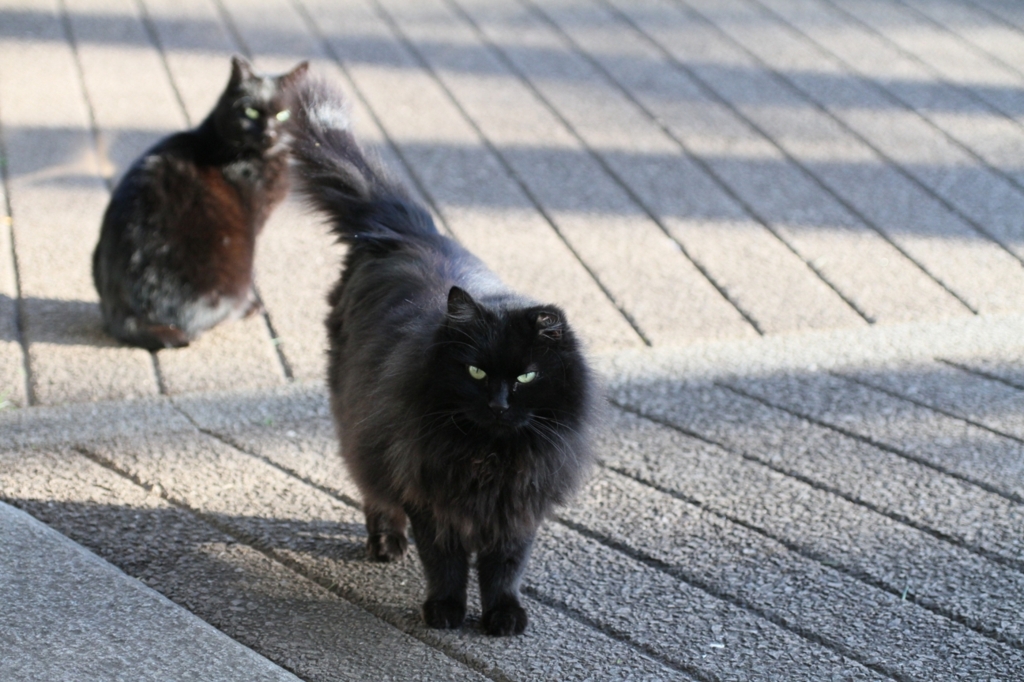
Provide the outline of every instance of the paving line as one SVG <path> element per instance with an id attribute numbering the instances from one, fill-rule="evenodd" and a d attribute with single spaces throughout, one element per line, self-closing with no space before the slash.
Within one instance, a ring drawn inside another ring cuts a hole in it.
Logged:
<path id="1" fill-rule="evenodd" d="M 822 52 L 828 54 L 844 67 L 863 84 L 914 115 L 956 147 L 969 156 L 983 168 L 1012 185 L 1019 193 L 1024 193 L 1024 182 L 1005 170 L 991 163 L 967 141 L 948 131 L 927 114 L 916 108 L 878 80 L 860 74 L 859 70 L 832 50 L 760 0 L 746 0 L 751 4 L 755 4 L 781 24 L 785 26 Z M 835 10 L 891 46 L 904 57 L 929 71 L 945 86 L 969 98 L 990 112 L 1012 123 L 1024 133 L 1024 122 L 1004 112 L 969 88 L 951 82 L 944 78 L 940 72 L 916 55 L 906 50 L 887 36 L 839 5 L 829 0 L 820 0 Z"/>
<path id="2" fill-rule="evenodd" d="M 881 385 L 862 379 L 858 376 L 834 373 L 839 377 L 912 403 L 985 430 L 999 436 L 1024 444 L 1024 439 L 1019 435 L 996 427 L 966 415 L 891 389 Z M 944 359 L 940 357 L 935 360 L 959 371 L 1001 383 L 1007 386 L 1022 391 L 1022 387 L 1000 376 L 967 366 L 952 360 Z M 991 491 L 1019 504 L 1024 504 L 1024 500 L 1018 496 L 996 491 Z M 975 485 L 984 486 L 974 481 L 969 481 Z M 1024 571 L 1024 566 L 1017 569 Z"/>
<path id="3" fill-rule="evenodd" d="M 921 599 L 907 588 L 901 589 L 858 569 L 849 567 L 824 554 L 809 550 L 801 544 L 734 515 L 722 511 L 710 503 L 701 501 L 678 490 L 658 483 L 615 466 L 601 465 L 608 470 L 652 489 L 699 508 L 721 519 L 742 527 L 767 539 L 777 542 L 788 550 L 818 564 L 824 568 L 836 571 L 871 587 L 898 597 L 934 614 L 954 622 L 987 638 L 1024 651 L 1024 642 L 1004 636 L 996 629 L 977 622 L 967 616 L 945 607 Z M 636 413 L 639 417 L 654 421 L 650 416 Z"/>
<path id="4" fill-rule="evenodd" d="M 888 676 L 907 680 L 913 667 L 931 666 L 937 655 L 947 655 L 945 674 L 949 675 L 959 664 L 953 659 L 968 661 L 986 660 L 985 667 L 998 665 L 1005 672 L 1021 657 L 1018 649 L 973 632 L 960 624 L 850 577 L 830 567 L 785 550 L 778 543 L 736 526 L 737 533 L 730 538 L 725 523 L 715 517 L 691 521 L 689 505 L 668 495 L 661 501 L 642 504 L 631 488 L 648 489 L 623 476 L 619 482 L 606 479 L 603 493 L 623 500 L 600 500 L 600 506 L 567 510 L 566 515 L 584 520 L 574 521 L 576 529 L 604 539 L 637 559 L 677 577 L 697 581 L 707 588 L 806 638 Z M 654 513 L 677 517 L 677 523 L 695 523 L 695 544 L 659 549 L 654 539 L 664 533 L 643 528 L 638 522 Z M 740 576 L 739 569 L 752 561 L 746 550 L 750 544 L 761 545 L 761 556 L 772 564 L 782 564 L 774 575 Z M 707 547 L 698 547 L 702 538 L 716 544 L 724 534 L 724 556 L 710 555 Z M 963 634 L 972 636 L 971 644 L 955 655 L 949 646 L 955 641 L 964 643 Z M 885 642 L 917 640 L 921 646 L 901 647 L 894 652 Z M 637 505 L 627 511 L 626 524 L 608 505 Z M 894 609 L 908 609 L 888 623 L 882 619 L 895 614 Z M 941 674 L 938 668 L 927 668 L 930 680 Z M 858 634 L 856 624 L 868 625 L 871 631 Z M 833 612 L 834 607 L 846 601 L 841 611 Z"/>
<path id="5" fill-rule="evenodd" d="M 1023 77 L 1024 73 L 1017 65 L 1007 61 L 994 54 L 982 44 L 977 43 L 967 38 L 940 20 L 935 18 L 919 7 L 904 0 L 895 0 L 895 2 L 956 40 L 975 54 L 996 64 L 1003 68 Z M 1021 26 L 972 0 L 958 0 L 958 2 L 971 6 L 975 9 L 1002 23 L 1006 27 L 1016 32 L 1022 32 Z M 968 86 L 960 86 L 982 101 L 1001 113 L 1020 127 L 1024 128 L 1024 123 L 1011 112 L 1004 111 L 996 104 L 986 99 Z M 833 0 L 821 0 L 828 3 L 833 4 Z"/>
<path id="6" fill-rule="evenodd" d="M 755 61 L 765 72 L 787 86 L 811 105 L 876 154 L 894 170 L 940 204 L 981 236 L 987 239 L 998 246 L 1024 267 L 1024 257 L 1018 254 L 1006 243 L 948 199 L 924 182 L 887 154 L 879 147 L 844 121 L 832 114 L 826 106 L 784 74 L 774 68 L 732 36 L 725 30 L 684 0 L 670 0 L 673 4 L 697 17 L 721 37 Z"/>
<path id="7" fill-rule="evenodd" d="M 144 0 L 135 0 L 136 9 L 146 34 L 152 45 L 156 50 L 164 70 L 167 80 L 171 87 L 175 98 L 186 122 L 186 126 L 190 128 L 197 124 L 192 121 L 181 92 L 174 77 L 168 61 L 165 48 L 160 38 L 159 31 L 149 12 Z"/>
<path id="8" fill-rule="evenodd" d="M 525 195 L 534 207 L 585 270 L 646 346 L 651 347 L 653 343 L 634 317 L 613 294 L 565 236 L 553 218 L 536 195 L 514 169 L 503 153 L 498 148 L 485 134 L 447 85 L 439 76 L 423 54 L 413 43 L 386 9 L 376 0 L 368 0 L 380 18 L 389 28 L 405 48 L 445 94 L 469 126 L 474 130 L 481 142 Z"/>
<path id="9" fill-rule="evenodd" d="M 574 53 L 584 60 L 642 113 L 657 128 L 677 146 L 682 155 L 694 163 L 713 183 L 742 208 L 747 215 L 759 224 L 792 253 L 843 301 L 868 324 L 873 324 L 877 321 L 864 311 L 816 266 L 779 233 L 767 219 L 729 185 L 707 162 L 703 157 L 695 152 L 652 111 L 645 105 L 617 78 L 563 29 L 544 9 L 533 0 L 517 0 L 554 31 L 571 47 Z M 705 275 L 763 337 L 764 332 L 753 317 L 744 310 L 721 289 L 709 275 Z M 705 273 L 705 267 L 688 254 L 684 245 L 676 240 L 687 256 L 701 272 Z M 667 233 L 664 224 L 652 215 L 652 219 Z"/>
<path id="10" fill-rule="evenodd" d="M 901 524 L 927 534 L 939 540 L 962 548 L 988 560 L 998 563 L 1018 572 L 1024 572 L 1024 561 L 1003 555 L 981 547 L 976 547 L 947 533 L 930 527 L 896 512 L 888 511 L 874 503 L 862 499 L 854 494 L 821 482 L 809 476 L 784 467 L 744 450 L 738 449 L 700 433 L 681 426 L 666 418 L 662 418 L 614 399 L 609 399 L 610 403 L 627 412 L 654 422 L 763 466 L 777 473 L 793 479 L 824 493 L 830 494 Z M 870 446 L 935 470 L 944 475 L 960 479 L 924 462 L 918 462 L 889 445 L 875 442 L 861 435 L 846 431 L 788 408 L 775 405 L 754 394 L 750 394 L 724 382 L 715 382 L 716 386 L 759 403 Z M 972 481 L 961 481 L 981 489 L 985 488 Z M 1005 499 L 1013 500 L 998 492 L 985 490 Z M 878 387 L 864 383 L 871 388 Z M 893 397 L 903 397 L 892 393 Z"/>
<path id="11" fill-rule="evenodd" d="M 532 93 L 548 112 L 552 114 L 579 144 L 589 157 L 597 163 L 619 188 L 623 190 L 633 202 L 680 250 L 683 254 L 715 289 L 753 328 L 759 336 L 764 336 L 765 332 L 763 327 L 748 310 L 743 307 L 710 272 L 706 265 L 700 262 L 677 237 L 673 235 L 659 215 L 642 199 L 631 185 L 616 171 L 610 165 L 604 155 L 593 149 L 565 116 L 540 90 L 514 62 L 503 49 L 490 40 L 477 21 L 455 0 L 442 0 L 463 22 L 469 25 L 481 44 L 485 45 L 528 91 Z M 855 306 L 855 311 L 864 316 Z"/>
<path id="12" fill-rule="evenodd" d="M 751 455 L 752 459 L 820 490 L 837 496 L 898 522 L 930 535 L 938 539 L 963 548 L 984 558 L 1000 564 L 1024 574 L 1024 560 L 1011 558 L 988 549 L 970 544 L 947 533 L 928 526 L 896 512 L 889 511 L 849 493 L 823 484 L 803 475 L 781 469 L 775 469 L 776 466 Z M 893 447 L 802 413 L 789 407 L 774 404 L 755 394 L 747 392 L 726 382 L 716 382 L 716 385 L 771 408 L 776 409 L 816 425 L 923 466 L 1014 502 L 1014 499 L 998 491 L 990 490 L 985 486 L 944 471 L 933 465 L 910 456 Z"/>
<path id="13" fill-rule="evenodd" d="M 602 467 L 681 501 L 699 508 L 725 521 L 735 524 L 772 541 L 777 542 L 793 553 L 812 561 L 827 569 L 836 571 L 867 585 L 908 601 L 936 615 L 957 623 L 987 638 L 1024 651 L 1024 642 L 1003 635 L 998 631 L 951 609 L 925 601 L 862 570 L 853 568 L 756 524 L 721 510 L 712 504 L 630 472 L 626 469 L 601 463 Z M 625 412 L 710 445 L 826 494 L 834 496 L 941 541 L 963 549 L 1018 572 L 1023 572 L 1019 563 L 996 554 L 991 556 L 983 550 L 974 549 L 959 540 L 900 516 L 886 511 L 837 489 L 826 486 L 810 478 L 783 468 L 748 452 L 739 450 L 640 409 L 612 400 L 612 404 Z M 794 413 L 793 415 L 832 429 L 829 424 L 813 420 Z M 768 404 L 754 396 L 735 390 L 740 395 Z M 858 440 L 864 440 L 856 435 L 833 429 Z M 887 446 L 869 443 L 882 449 L 894 451 Z M 721 386 L 735 391 L 727 385 Z"/>
<path id="14" fill-rule="evenodd" d="M 1008 28 L 1017 32 L 1024 33 L 1024 22 L 1001 13 L 1002 8 L 997 2 L 994 7 L 988 0 L 959 0 L 979 11 L 998 21 Z M 1001 65 L 1011 70 L 1015 70 L 1012 64 L 1007 63 L 995 56 L 985 52 L 986 55 Z M 983 50 L 984 48 L 969 41 L 964 37 L 957 34 L 961 40 L 967 42 L 976 50 Z"/>
<path id="15" fill-rule="evenodd" d="M 708 96 L 727 109 L 774 147 L 783 157 L 830 197 L 897 251 L 925 275 L 961 304 L 966 309 L 976 316 L 980 311 L 962 296 L 950 285 L 912 255 L 851 203 L 836 192 L 787 150 L 770 136 L 766 130 L 741 111 L 691 68 L 677 58 L 653 36 L 609 0 L 593 0 L 617 18 L 661 54 L 665 60 L 687 76 Z"/>
<path id="16" fill-rule="evenodd" d="M 422 175 L 416 169 L 406 154 L 384 126 L 383 119 L 372 107 L 366 91 L 360 88 L 354 75 L 342 56 L 338 54 L 329 37 L 321 30 L 308 6 L 301 0 L 288 0 L 289 5 L 300 22 L 305 24 L 313 45 L 328 59 L 336 65 L 343 79 L 348 83 L 355 100 L 360 102 L 402 167 L 412 186 L 418 191 L 424 202 L 433 209 L 444 231 L 450 236 L 458 240 L 446 216 L 446 212 L 441 210 L 437 198 L 430 191 Z M 568 250 L 567 256 L 574 259 L 583 269 L 579 276 L 594 282 L 601 291 L 600 295 L 614 305 L 609 293 L 596 278 L 594 273 L 563 240 L 557 233 L 553 237 L 563 243 L 559 245 Z M 614 312 L 608 312 L 623 319 L 623 340 L 629 345 L 643 340 L 634 327 L 628 325 L 628 315 L 623 318 L 623 309 L 617 306 Z M 544 213 L 538 213 L 545 230 L 550 229 L 550 222 L 544 220 Z M 408 57 L 408 49 L 397 40 L 394 44 Z M 507 179 L 517 184 L 520 180 L 513 175 L 507 175 Z M 386 24 L 375 14 L 375 18 L 386 28 Z M 494 156 L 497 165 L 501 164 L 502 160 Z M 443 98 L 449 95 L 441 90 Z M 473 132 L 479 137 L 479 131 Z"/>
<path id="17" fill-rule="evenodd" d="M 970 423 L 961 416 L 949 415 L 894 394 L 855 381 L 833 370 L 813 377 L 801 376 L 779 377 L 788 381 L 781 386 L 759 380 L 748 382 L 739 380 L 743 390 L 756 393 L 773 406 L 783 408 L 789 404 L 804 419 L 815 421 L 832 430 L 867 440 L 869 445 L 890 449 L 901 458 L 987 491 L 1012 504 L 1005 508 L 1024 502 L 1021 481 L 1007 481 L 1003 476 L 1024 473 L 1021 443 Z M 964 463 L 962 454 L 947 443 L 944 433 L 950 427 L 961 430 L 961 439 L 973 439 L 980 435 L 987 439 L 984 457 L 972 451 L 972 464 Z M 921 442 L 913 434 L 922 428 L 935 430 L 937 450 Z M 872 417 L 886 417 L 882 423 L 872 422 L 872 429 L 862 424 Z M 1000 444 L 1011 447 L 1014 452 L 999 454 Z M 915 421 L 919 428 L 907 430 Z M 874 404 L 880 399 L 888 405 Z M 848 402 L 856 393 L 861 395 Z"/>
<path id="18" fill-rule="evenodd" d="M 425 72 L 429 75 L 476 134 L 483 145 L 499 163 L 508 176 L 524 194 L 538 213 L 632 329 L 640 340 L 648 347 L 652 344 L 631 314 L 619 303 L 611 292 L 560 231 L 553 219 L 503 156 L 464 109 L 453 94 L 437 76 L 421 53 L 414 48 L 384 9 L 374 2 L 373 7 L 376 14 L 398 38 L 399 42 Z M 441 216 L 447 233 L 454 238 L 454 234 L 444 219 L 436 201 L 399 145 L 390 135 L 364 93 L 356 83 L 344 61 L 317 25 L 315 19 L 302 0 L 290 0 L 321 48 L 340 68 L 352 93 L 356 95 L 369 113 L 420 192 L 427 200 L 436 215 Z"/>
<path id="19" fill-rule="evenodd" d="M 1000 489 L 988 483 L 948 469 L 932 461 L 907 452 L 866 435 L 855 432 L 828 421 L 748 392 L 727 382 L 715 382 L 720 386 L 769 407 L 786 412 L 796 417 L 825 428 L 925 467 L 1018 504 L 1024 504 L 1024 497 Z M 914 404 L 983 429 L 997 435 L 1024 443 L 1024 439 L 998 430 L 960 415 L 909 397 L 854 377 L 831 371 L 832 376 L 839 378 Z M 996 377 L 947 361 L 939 360 L 955 368 L 996 380 L 1001 380 Z M 1024 570 L 1024 562 L 1010 560 L 1017 570 Z M 1007 561 L 994 556 L 986 556 L 999 561 Z M 1004 381 L 1007 385 L 1020 388 Z"/>
<path id="20" fill-rule="evenodd" d="M 998 382 L 1015 389 L 1024 390 L 1024 386 L 996 373 L 986 371 L 982 369 L 959 363 L 959 362 L 938 357 L 937 361 L 968 373 Z M 960 415 L 952 414 L 950 416 L 974 425 L 994 433 L 992 428 L 983 424 L 975 424 L 967 418 Z M 1024 442 L 1020 437 L 1009 434 L 1000 433 L 998 434 L 1013 439 L 1019 442 Z M 928 405 L 929 409 L 938 409 Z M 1019 502 L 1024 503 L 1024 498 L 1022 498 Z"/>
<path id="21" fill-rule="evenodd" d="M 778 627 L 851 660 L 889 679 L 900 680 L 900 676 L 888 670 L 877 662 L 865 660 L 850 648 L 830 641 L 812 629 L 787 622 L 786 619 L 761 608 L 739 597 L 729 590 L 716 587 L 713 583 L 699 579 L 674 565 L 586 527 L 562 516 L 556 516 L 557 520 L 565 526 L 581 535 L 620 553 L 639 563 L 691 585 L 721 600 L 751 613 Z"/>
<path id="22" fill-rule="evenodd" d="M 88 114 L 91 136 L 95 152 L 99 159 L 107 159 L 106 145 L 97 121 L 94 106 L 87 87 L 78 46 L 74 33 L 73 27 L 65 0 L 57 0 L 62 26 L 73 55 L 76 73 Z M 167 387 L 156 351 L 149 351 L 154 378 L 159 394 L 167 395 Z M 100 166 L 101 178 L 109 196 L 113 190 L 113 178 L 111 165 L 103 162 Z"/>
<path id="23" fill-rule="evenodd" d="M 33 389 L 31 366 L 27 339 L 25 333 L 26 326 L 20 269 L 17 254 L 13 207 L 10 196 L 10 189 L 8 159 L 2 113 L 2 102 L 0 102 L 0 180 L 4 202 L 3 211 L 7 220 L 3 228 L 9 241 L 10 253 L 0 257 L 9 257 L 15 286 L 14 317 L 13 321 L 16 338 L 22 357 L 22 366 L 26 406 L 32 406 L 37 404 Z"/>

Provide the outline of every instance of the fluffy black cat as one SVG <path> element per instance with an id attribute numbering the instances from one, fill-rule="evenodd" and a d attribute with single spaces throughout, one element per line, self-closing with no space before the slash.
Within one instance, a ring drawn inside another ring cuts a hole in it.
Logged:
<path id="1" fill-rule="evenodd" d="M 249 315 L 261 310 L 253 288 L 253 265 L 256 237 L 275 206 L 283 199 L 289 186 L 287 131 L 296 87 L 307 70 L 306 62 L 280 77 L 257 75 L 245 59 L 234 57 L 229 83 L 210 115 L 196 128 L 164 138 L 134 163 L 114 191 L 103 220 L 99 242 L 93 255 L 93 275 L 107 332 L 126 343 L 150 349 L 185 346 L 204 331 L 225 320 Z"/>
<path id="2" fill-rule="evenodd" d="M 483 630 L 492 635 L 520 634 L 527 627 L 527 615 L 520 603 L 519 586 L 536 532 L 554 505 L 565 503 L 593 461 L 588 437 L 597 401 L 592 374 L 562 310 L 553 305 L 540 304 L 510 290 L 483 263 L 455 241 L 439 233 L 427 211 L 362 153 L 351 132 L 343 97 L 324 83 L 308 82 L 301 87 L 293 150 L 299 189 L 315 208 L 330 217 L 334 231 L 349 247 L 341 279 L 329 297 L 329 390 L 343 456 L 363 496 L 370 557 L 384 562 L 401 558 L 407 548 L 406 527 L 410 521 L 428 585 L 422 614 L 431 628 L 455 628 L 465 620 L 469 563 L 474 552 L 481 594 Z"/>

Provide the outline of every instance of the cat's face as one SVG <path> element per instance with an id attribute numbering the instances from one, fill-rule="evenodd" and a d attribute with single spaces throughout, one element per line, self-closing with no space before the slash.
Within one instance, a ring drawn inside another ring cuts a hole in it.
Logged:
<path id="1" fill-rule="evenodd" d="M 478 304 L 464 291 L 456 287 L 449 293 L 448 310 L 440 361 L 432 378 L 442 398 L 441 403 L 460 421 L 499 434 L 529 427 L 542 429 L 554 420 L 561 421 L 577 409 L 581 391 L 580 360 L 575 341 L 564 320 L 564 313 L 552 306 L 532 307 L 513 310 L 492 311 Z"/>
<path id="2" fill-rule="evenodd" d="M 263 154 L 284 150 L 288 142 L 287 133 L 294 106 L 296 86 L 306 73 L 309 64 L 303 62 L 289 72 L 280 76 L 269 76 L 257 74 L 245 59 L 235 56 L 232 61 L 232 73 L 228 85 L 217 106 L 216 117 L 219 131 L 222 137 L 236 147 Z"/>

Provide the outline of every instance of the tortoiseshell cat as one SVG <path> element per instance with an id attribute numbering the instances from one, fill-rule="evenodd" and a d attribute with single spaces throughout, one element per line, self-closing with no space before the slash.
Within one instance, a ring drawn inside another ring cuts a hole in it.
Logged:
<path id="1" fill-rule="evenodd" d="M 470 557 L 475 553 L 482 604 L 482 628 L 491 635 L 521 634 L 528 623 L 518 591 L 537 529 L 555 505 L 566 502 L 592 464 L 589 433 L 598 400 L 589 368 L 563 311 L 513 292 L 475 256 L 437 230 L 429 214 L 362 152 L 351 134 L 343 97 L 325 84 L 306 82 L 300 89 L 293 146 L 299 189 L 315 208 L 329 216 L 334 231 L 349 247 L 342 276 L 329 298 L 329 390 L 344 459 L 363 496 L 370 557 L 384 562 L 401 558 L 407 548 L 406 525 L 410 522 L 428 585 L 422 611 L 427 625 L 437 628 L 457 628 L 465 619 Z"/>
<path id="2" fill-rule="evenodd" d="M 253 264 L 256 238 L 274 207 L 284 198 L 288 188 L 288 130 L 295 89 L 307 70 L 305 61 L 287 74 L 275 77 L 256 74 L 246 60 L 234 56 L 229 84 L 210 114 L 197 128 L 171 135 L 155 145 L 133 164 L 115 189 L 104 216 L 99 242 L 93 257 L 93 274 L 107 331 L 125 343 L 151 349 L 186 346 L 202 332 L 227 319 L 253 314 L 261 310 L 253 288 Z"/>

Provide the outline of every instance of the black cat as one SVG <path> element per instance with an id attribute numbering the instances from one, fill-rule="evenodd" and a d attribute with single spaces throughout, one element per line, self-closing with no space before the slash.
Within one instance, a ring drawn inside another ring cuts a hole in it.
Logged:
<path id="1" fill-rule="evenodd" d="M 370 556 L 388 562 L 404 555 L 409 519 L 428 583 L 423 615 L 429 627 L 455 628 L 465 620 L 469 558 L 475 553 L 482 603 L 482 627 L 491 635 L 520 634 L 528 622 L 519 597 L 519 586 L 536 532 L 554 505 L 566 502 L 593 461 L 588 435 L 598 401 L 591 373 L 577 339 L 558 306 L 540 304 L 510 290 L 484 264 L 456 242 L 438 232 L 429 214 L 360 150 L 351 133 L 342 96 L 325 84 L 308 82 L 301 87 L 293 147 L 299 189 L 315 208 L 329 216 L 336 234 L 349 245 L 342 278 L 329 297 L 329 390 L 343 456 L 363 496 Z"/>
<path id="2" fill-rule="evenodd" d="M 197 128 L 164 138 L 134 163 L 114 191 L 103 220 L 99 242 L 93 255 L 93 278 L 101 300 L 101 308 L 108 333 L 127 343 L 149 349 L 185 346 L 204 331 L 225 320 L 259 312 L 260 306 L 253 290 L 252 273 L 256 236 L 288 188 L 288 130 L 295 88 L 307 70 L 306 62 L 280 77 L 257 75 L 245 59 L 234 57 L 229 84 L 211 113 Z"/>

